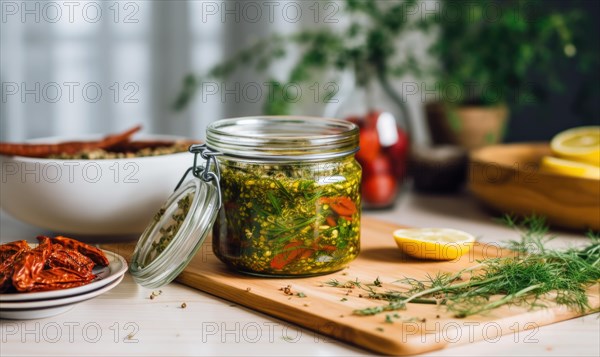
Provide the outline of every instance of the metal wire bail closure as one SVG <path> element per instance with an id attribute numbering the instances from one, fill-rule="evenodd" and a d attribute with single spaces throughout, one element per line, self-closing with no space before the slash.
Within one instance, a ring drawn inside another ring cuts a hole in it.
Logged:
<path id="1" fill-rule="evenodd" d="M 192 144 L 188 150 L 195 155 L 194 156 L 193 167 L 188 168 L 176 186 L 175 191 L 181 186 L 187 176 L 191 172 L 196 177 L 206 182 L 213 181 L 218 190 L 219 208 L 222 206 L 222 199 L 220 187 L 220 168 L 216 157 L 222 155 L 222 153 L 213 151 L 207 148 L 206 144 Z M 198 156 L 205 160 L 204 166 L 198 164 Z M 210 170 L 211 162 L 214 168 L 214 172 Z"/>

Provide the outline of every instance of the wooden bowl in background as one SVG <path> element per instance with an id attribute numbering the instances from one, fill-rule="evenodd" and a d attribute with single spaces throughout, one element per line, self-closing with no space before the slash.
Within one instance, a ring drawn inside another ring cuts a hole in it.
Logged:
<path id="1" fill-rule="evenodd" d="M 545 216 L 551 225 L 584 231 L 588 229 L 600 230 L 600 180 L 565 176 L 539 171 L 539 163 L 542 157 L 551 153 L 548 143 L 529 143 L 527 144 L 511 144 L 488 146 L 471 152 L 469 170 L 469 188 L 484 204 L 501 213 L 511 213 L 523 216 L 534 214 Z"/>

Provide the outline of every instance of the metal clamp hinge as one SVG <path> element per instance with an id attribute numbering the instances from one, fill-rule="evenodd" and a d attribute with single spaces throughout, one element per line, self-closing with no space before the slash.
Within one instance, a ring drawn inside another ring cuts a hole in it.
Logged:
<path id="1" fill-rule="evenodd" d="M 190 172 L 196 177 L 206 182 L 213 181 L 217 188 L 219 203 L 219 209 L 222 204 L 222 199 L 220 185 L 220 169 L 216 156 L 222 155 L 222 153 L 213 151 L 207 148 L 206 144 L 192 144 L 188 150 L 195 155 L 194 156 L 193 166 L 187 169 L 177 185 L 175 189 L 176 191 L 181 185 Z M 198 156 L 199 156 L 206 161 L 203 166 L 198 161 Z M 211 164 L 214 169 L 211 171 Z"/>

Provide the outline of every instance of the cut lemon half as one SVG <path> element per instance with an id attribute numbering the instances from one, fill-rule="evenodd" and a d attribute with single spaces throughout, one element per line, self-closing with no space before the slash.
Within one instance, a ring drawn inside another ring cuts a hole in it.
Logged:
<path id="1" fill-rule="evenodd" d="M 551 141 L 551 149 L 554 155 L 564 159 L 587 163 L 600 166 L 600 126 L 588 126 L 570 129 L 557 134 Z"/>
<path id="2" fill-rule="evenodd" d="M 468 233 L 459 230 L 447 228 L 413 228 L 411 229 L 399 229 L 393 232 L 394 238 L 399 248 L 406 254 L 420 259 L 437 260 L 453 260 L 458 258 L 467 253 L 471 248 L 475 241 L 475 237 Z"/>
<path id="3" fill-rule="evenodd" d="M 540 168 L 541 171 L 549 172 L 562 175 L 575 177 L 595 179 L 600 180 L 600 166 L 593 165 L 575 161 L 562 159 L 549 156 L 544 156 L 541 161 Z"/>

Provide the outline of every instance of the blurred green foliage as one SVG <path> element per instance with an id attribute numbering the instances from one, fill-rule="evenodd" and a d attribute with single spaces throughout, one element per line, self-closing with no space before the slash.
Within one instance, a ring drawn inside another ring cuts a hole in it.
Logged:
<path id="1" fill-rule="evenodd" d="M 559 75 L 564 66 L 576 66 L 581 71 L 589 70 L 597 59 L 592 44 L 586 42 L 586 25 L 590 19 L 577 5 L 576 1 L 569 2 L 565 9 L 557 9 L 557 1 L 535 0 L 471 0 L 467 1 L 441 0 L 441 12 L 423 21 L 423 29 L 439 31 L 439 38 L 430 49 L 430 53 L 440 60 L 440 66 L 432 71 L 442 92 L 452 93 L 452 98 L 446 97 L 446 101 L 453 101 L 457 104 L 492 104 L 504 102 L 514 106 L 535 102 L 549 90 L 560 90 L 565 89 Z"/>
<path id="2" fill-rule="evenodd" d="M 568 10 L 560 11 L 554 6 L 547 6 L 546 0 L 440 0 L 437 12 L 421 11 L 432 4 L 417 0 L 344 0 L 344 14 L 349 18 L 349 25 L 337 31 L 327 27 L 303 30 L 289 35 L 272 35 L 243 50 L 201 75 L 191 74 L 184 79 L 182 89 L 175 101 L 174 108 L 180 110 L 186 107 L 195 95 L 203 80 L 216 79 L 226 80 L 240 67 L 265 74 L 273 63 L 286 57 L 292 47 L 300 52 L 300 56 L 284 79 L 267 78 L 272 90 L 263 107 L 264 114 L 289 114 L 292 103 L 286 100 L 283 90 L 287 84 L 309 84 L 328 70 L 354 70 L 358 85 L 364 85 L 375 77 L 392 96 L 396 95 L 388 81 L 389 77 L 401 77 L 407 74 L 433 77 L 441 94 L 448 100 L 450 90 L 455 104 L 493 104 L 501 102 L 512 104 L 526 103 L 541 96 L 549 89 L 562 89 L 558 74 L 560 65 L 577 66 L 582 72 L 592 67 L 597 59 L 586 40 L 584 23 L 591 19 L 571 2 Z M 421 64 L 410 50 L 399 54 L 397 44 L 412 30 L 427 32 L 435 31 L 438 37 L 428 52 L 440 62 L 435 66 Z M 543 79 L 542 84 L 534 83 L 529 79 L 536 74 Z M 332 93 L 324 93 L 322 100 L 331 97 Z"/>
<path id="3" fill-rule="evenodd" d="M 289 52 L 291 46 L 300 50 L 300 56 L 284 79 L 268 78 L 271 89 L 263 108 L 264 114 L 289 114 L 291 103 L 286 100 L 282 90 L 290 82 L 298 85 L 309 84 L 326 70 L 334 69 L 339 71 L 349 69 L 355 72 L 359 86 L 376 77 L 387 78 L 389 74 L 399 75 L 419 70 L 414 56 L 406 53 L 398 59 L 396 42 L 410 29 L 417 29 L 420 24 L 411 14 L 419 4 L 418 0 L 392 1 L 360 0 L 345 0 L 343 11 L 350 20 L 349 25 L 339 31 L 327 27 L 303 30 L 287 36 L 275 34 L 239 52 L 231 58 L 215 66 L 204 75 L 191 74 L 186 77 L 181 91 L 174 104 L 174 108 L 179 110 L 185 108 L 193 98 L 203 80 L 212 78 L 227 79 L 239 68 L 250 68 L 257 72 L 265 73 L 275 61 L 282 60 Z M 326 91 L 321 99 L 325 100 L 333 94 Z"/>

